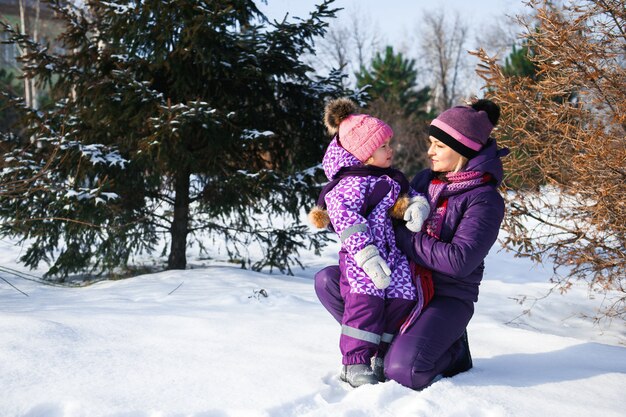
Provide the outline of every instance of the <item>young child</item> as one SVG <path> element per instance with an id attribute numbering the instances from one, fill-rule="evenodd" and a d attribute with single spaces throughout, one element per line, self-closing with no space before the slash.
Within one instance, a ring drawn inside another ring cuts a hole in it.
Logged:
<path id="1" fill-rule="evenodd" d="M 386 123 L 369 115 L 357 114 L 356 103 L 344 98 L 329 102 L 325 110 L 324 120 L 330 133 L 335 135 L 323 157 L 323 168 L 330 182 L 322 190 L 317 207 L 310 212 L 311 222 L 319 228 L 328 227 L 328 220 L 341 240 L 340 263 L 340 287 L 345 306 L 341 324 L 340 348 L 343 356 L 341 378 L 355 387 L 384 381 L 382 358 L 389 343 L 411 311 L 424 305 L 424 295 L 420 285 L 416 286 L 408 259 L 397 249 L 390 211 L 394 217 L 408 220 L 407 227 L 418 232 L 430 212 L 427 199 L 410 190 L 409 182 L 401 172 L 391 168 L 393 153 L 390 142 L 394 132 Z"/>

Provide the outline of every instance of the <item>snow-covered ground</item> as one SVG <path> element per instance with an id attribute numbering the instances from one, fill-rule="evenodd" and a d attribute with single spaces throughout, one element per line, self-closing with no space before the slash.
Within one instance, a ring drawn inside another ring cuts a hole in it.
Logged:
<path id="1" fill-rule="evenodd" d="M 223 263 L 190 259 L 194 269 L 156 273 L 118 281 L 104 281 L 85 288 L 63 288 L 40 285 L 0 271 L 0 275 L 29 295 L 21 294 L 0 279 L 0 417 L 103 417 L 368 416 L 448 416 L 452 417 L 557 416 L 624 416 L 626 389 L 626 336 L 623 322 L 614 322 L 610 328 L 597 326 L 579 314 L 593 315 L 603 299 L 590 297 L 585 288 L 576 287 L 565 296 L 553 294 L 536 302 L 528 314 L 520 315 L 531 303 L 518 304 L 516 300 L 523 296 L 540 298 L 549 291 L 550 266 L 538 267 L 494 247 L 486 262 L 486 273 L 475 315 L 469 326 L 469 338 L 475 366 L 471 371 L 436 383 L 419 393 L 392 382 L 353 389 L 339 380 L 340 358 L 338 347 L 339 327 L 316 299 L 311 279 L 316 270 L 335 261 L 337 248 L 334 244 L 320 257 L 303 253 L 306 270 L 294 270 L 296 277 L 252 272 Z M 24 270 L 15 262 L 20 249 L 5 239 L 0 242 L 0 266 Z"/>

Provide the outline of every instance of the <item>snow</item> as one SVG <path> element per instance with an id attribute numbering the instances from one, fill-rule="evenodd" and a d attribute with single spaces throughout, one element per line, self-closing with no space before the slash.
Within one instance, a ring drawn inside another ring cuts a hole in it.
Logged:
<path id="1" fill-rule="evenodd" d="M 255 129 L 244 129 L 242 134 L 241 137 L 243 140 L 255 140 L 261 137 L 267 137 L 275 135 L 275 133 L 271 131 L 264 131 L 262 132 Z"/>
<path id="2" fill-rule="evenodd" d="M 496 417 L 515 416 L 623 416 L 626 375 L 626 341 L 623 322 L 599 327 L 578 313 L 593 315 L 604 299 L 590 296 L 584 287 L 575 287 L 566 295 L 553 294 L 548 297 L 551 266 L 539 267 L 494 247 L 486 261 L 486 275 L 468 332 L 475 367 L 467 373 L 441 380 L 419 393 L 392 382 L 354 389 L 339 381 L 340 357 L 338 349 L 339 327 L 316 299 L 311 279 L 316 270 L 335 261 L 337 244 L 330 245 L 319 258 L 311 253 L 301 254 L 305 270 L 294 270 L 296 277 L 248 271 L 219 260 L 208 261 L 190 254 L 191 268 L 184 271 L 166 271 L 118 281 L 102 281 L 83 288 L 54 287 L 18 278 L 10 272 L 25 269 L 16 263 L 22 249 L 12 241 L 0 240 L 0 276 L 28 295 L 24 295 L 0 280 L 0 417 L 185 417 L 404 416 Z M 538 301 L 532 306 L 515 301 L 524 296 Z"/>
<path id="3" fill-rule="evenodd" d="M 69 199 L 74 198 L 80 201 L 82 200 L 95 199 L 96 202 L 104 203 L 106 201 L 98 196 L 106 197 L 107 201 L 108 200 L 116 199 L 120 197 L 115 193 L 105 192 L 100 192 L 100 188 L 92 189 L 84 188 L 80 188 L 79 191 L 73 190 L 67 190 L 64 197 Z"/>
<path id="4" fill-rule="evenodd" d="M 122 157 L 118 151 L 101 144 L 94 144 L 84 145 L 76 141 L 62 143 L 60 147 L 63 150 L 75 147 L 80 151 L 82 156 L 89 159 L 90 163 L 94 165 L 100 164 L 105 164 L 111 166 L 119 165 L 122 169 L 129 162 Z"/>

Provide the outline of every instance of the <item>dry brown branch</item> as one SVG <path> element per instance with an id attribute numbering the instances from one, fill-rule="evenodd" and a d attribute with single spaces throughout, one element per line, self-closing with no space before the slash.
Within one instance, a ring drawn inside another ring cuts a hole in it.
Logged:
<path id="1" fill-rule="evenodd" d="M 620 298 L 601 313 L 605 316 L 625 318 L 626 244 L 626 183 L 625 179 L 626 141 L 626 7 L 624 0 L 589 1 L 581 0 L 562 8 L 548 7 L 546 3 L 534 0 L 529 3 L 537 11 L 532 22 L 520 17 L 519 22 L 525 29 L 525 38 L 534 53 L 530 59 L 537 65 L 538 75 L 535 80 L 525 77 L 504 75 L 498 61 L 481 50 L 471 53 L 481 60 L 477 72 L 486 82 L 489 95 L 502 106 L 502 116 L 498 136 L 503 144 L 513 151 L 505 163 L 508 212 L 503 226 L 508 233 L 505 244 L 520 254 L 539 260 L 549 255 L 557 268 L 568 272 L 555 278 L 563 290 L 570 288 L 573 280 L 585 280 L 593 291 L 618 293 Z M 538 226 L 528 228 L 529 221 Z"/>

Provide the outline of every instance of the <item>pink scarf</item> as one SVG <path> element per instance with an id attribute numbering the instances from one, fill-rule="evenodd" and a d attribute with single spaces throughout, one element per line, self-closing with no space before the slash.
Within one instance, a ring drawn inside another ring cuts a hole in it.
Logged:
<path id="1" fill-rule="evenodd" d="M 441 229 L 447 206 L 448 197 L 476 187 L 491 180 L 491 175 L 482 173 L 477 171 L 465 171 L 463 172 L 452 172 L 445 174 L 444 179 L 435 178 L 431 180 L 428 189 L 428 196 L 431 208 L 431 213 L 424 225 L 423 229 L 428 235 L 438 239 L 440 238 Z"/>

